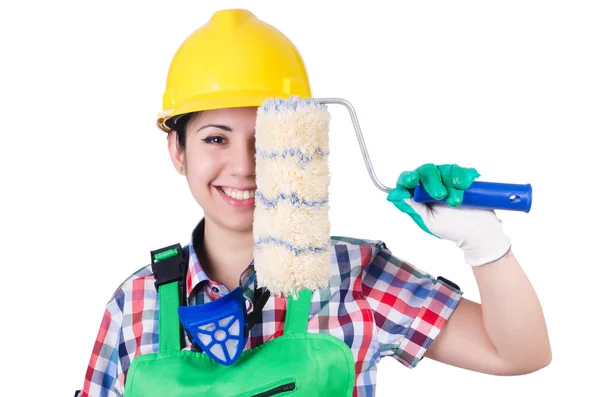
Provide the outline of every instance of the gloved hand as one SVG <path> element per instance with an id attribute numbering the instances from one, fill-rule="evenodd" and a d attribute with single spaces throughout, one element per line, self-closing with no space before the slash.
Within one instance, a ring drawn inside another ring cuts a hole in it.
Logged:
<path id="1" fill-rule="evenodd" d="M 391 202 L 401 211 L 409 215 L 418 226 L 426 232 L 441 239 L 452 241 L 463 250 L 466 263 L 472 266 L 477 266 L 491 262 L 502 257 L 510 250 L 511 242 L 503 230 L 502 223 L 498 218 L 493 210 L 464 207 L 458 208 L 462 203 L 464 190 L 468 189 L 476 178 L 481 175 L 473 168 L 464 168 L 457 165 L 443 165 L 425 164 L 412 171 L 403 171 L 397 181 L 396 188 L 389 192 L 387 199 Z M 429 195 L 435 199 L 446 198 L 447 206 L 443 203 L 419 203 L 412 200 L 414 189 L 419 182 Z"/>

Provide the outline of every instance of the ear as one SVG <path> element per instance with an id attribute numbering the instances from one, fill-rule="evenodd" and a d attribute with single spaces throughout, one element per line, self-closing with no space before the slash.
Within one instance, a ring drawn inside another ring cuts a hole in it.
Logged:
<path id="1" fill-rule="evenodd" d="M 168 137 L 168 148 L 171 160 L 175 168 L 180 175 L 185 175 L 185 154 L 184 149 L 179 146 L 177 140 L 177 132 L 174 130 L 170 130 Z"/>

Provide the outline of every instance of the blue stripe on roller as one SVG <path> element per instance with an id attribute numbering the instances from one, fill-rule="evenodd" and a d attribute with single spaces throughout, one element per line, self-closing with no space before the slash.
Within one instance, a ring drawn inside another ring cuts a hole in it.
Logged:
<path id="1" fill-rule="evenodd" d="M 275 112 L 285 110 L 296 110 L 301 107 L 315 107 L 322 110 L 326 110 L 326 106 L 313 99 L 303 99 L 297 96 L 292 96 L 288 99 L 276 98 L 265 101 L 259 109 L 265 112 Z"/>
<path id="2" fill-rule="evenodd" d="M 317 253 L 325 251 L 328 249 L 327 246 L 315 247 L 299 247 L 295 246 L 291 243 L 275 237 L 268 236 L 261 238 L 254 242 L 254 248 L 260 248 L 265 245 L 273 245 L 282 246 L 293 252 L 296 256 L 304 253 Z"/>
<path id="3" fill-rule="evenodd" d="M 272 209 L 276 207 L 280 201 L 289 201 L 293 206 L 298 207 L 320 207 L 326 205 L 328 202 L 328 197 L 322 200 L 316 201 L 304 201 L 296 194 L 287 195 L 282 193 L 278 195 L 276 199 L 272 200 L 267 199 L 261 192 L 257 191 L 255 193 L 255 198 L 261 203 L 268 209 Z"/>
<path id="4" fill-rule="evenodd" d="M 257 149 L 256 153 L 258 158 L 265 159 L 284 158 L 288 157 L 292 157 L 296 160 L 301 164 L 304 165 L 310 162 L 317 155 L 323 158 L 327 158 L 330 153 L 318 148 L 312 153 L 304 153 L 298 149 L 286 149 L 282 151 L 278 151 L 268 152 L 261 149 Z"/>

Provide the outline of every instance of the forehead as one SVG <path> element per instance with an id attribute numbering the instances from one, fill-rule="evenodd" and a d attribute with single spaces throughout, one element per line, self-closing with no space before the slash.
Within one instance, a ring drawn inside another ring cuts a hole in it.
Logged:
<path id="1" fill-rule="evenodd" d="M 220 124 L 228 126 L 233 129 L 240 128 L 244 129 L 251 128 L 253 129 L 256 122 L 257 111 L 257 107 L 245 107 L 241 108 L 232 108 L 209 110 L 203 111 L 193 117 L 190 121 L 190 127 L 193 129 L 197 129 L 206 124 Z"/>

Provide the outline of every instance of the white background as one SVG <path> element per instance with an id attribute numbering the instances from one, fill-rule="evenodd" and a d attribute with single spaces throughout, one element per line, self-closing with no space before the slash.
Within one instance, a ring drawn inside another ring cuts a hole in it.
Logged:
<path id="1" fill-rule="evenodd" d="M 5 2 L 1 7 L 0 107 L 2 127 L 1 160 L 1 271 L 3 395 L 36 395 L 69 396 L 81 386 L 105 304 L 122 279 L 149 262 L 149 251 L 178 241 L 185 243 L 202 213 L 168 159 L 165 135 L 155 127 L 169 63 L 182 41 L 220 8 L 245 7 L 281 30 L 296 43 L 306 61 L 315 97 L 338 96 L 352 101 L 358 113 L 376 173 L 385 186 L 392 186 L 400 172 L 428 162 L 476 166 L 485 181 L 533 184 L 534 197 L 531 213 L 499 212 L 518 258 L 541 298 L 551 336 L 554 358 L 550 366 L 534 374 L 517 377 L 495 377 L 453 368 L 426 359 L 413 371 L 388 358 L 379 365 L 378 396 L 460 394 L 464 396 L 545 395 L 553 391 L 566 396 L 592 389 L 598 372 L 598 254 L 598 147 L 600 91 L 600 14 L 597 3 L 579 1 L 429 2 L 334 2 L 333 1 L 191 1 Z M 459 284 L 468 298 L 478 300 L 477 284 L 454 244 L 429 237 L 391 204 L 369 179 L 346 109 L 333 107 L 331 129 L 331 233 L 384 240 L 396 255 L 435 275 L 443 275 Z"/>

